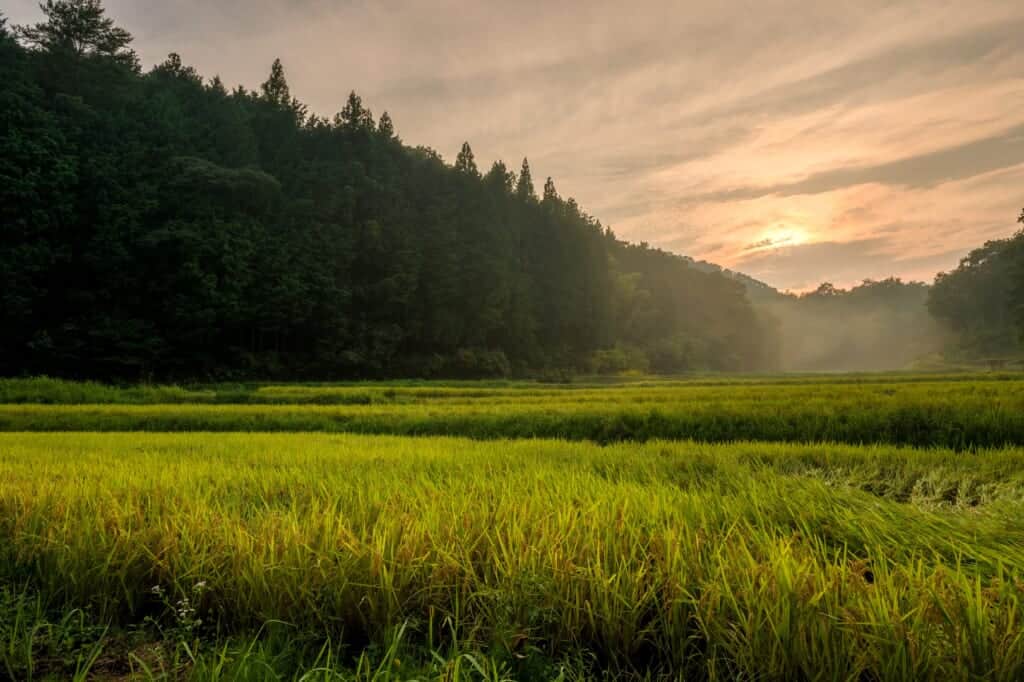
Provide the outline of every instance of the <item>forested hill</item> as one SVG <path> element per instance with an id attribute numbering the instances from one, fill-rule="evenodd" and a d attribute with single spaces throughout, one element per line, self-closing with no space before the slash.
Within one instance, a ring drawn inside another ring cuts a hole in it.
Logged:
<path id="1" fill-rule="evenodd" d="M 717 264 L 702 260 L 697 260 L 683 255 L 693 268 L 708 272 L 720 273 L 743 284 L 751 301 L 755 303 L 762 301 L 774 301 L 786 295 L 774 287 L 762 281 L 741 272 L 725 268 Z"/>
<path id="2" fill-rule="evenodd" d="M 632 368 L 660 371 L 767 369 L 770 327 L 760 323 L 739 281 L 693 267 L 685 258 L 621 241 L 547 181 L 538 195 L 526 160 L 516 174 L 499 161 L 482 174 L 467 143 L 452 166 L 428 148 L 405 146 L 386 112 L 377 119 L 354 93 L 332 119 L 312 115 L 291 93 L 279 61 L 259 90 L 229 89 L 218 79 L 206 80 L 174 55 L 148 72 L 141 71 L 127 34 L 106 17 L 97 0 L 48 3 L 47 21 L 34 27 L 0 27 L 0 368 L 0 373 L 127 378 L 474 376 Z"/>

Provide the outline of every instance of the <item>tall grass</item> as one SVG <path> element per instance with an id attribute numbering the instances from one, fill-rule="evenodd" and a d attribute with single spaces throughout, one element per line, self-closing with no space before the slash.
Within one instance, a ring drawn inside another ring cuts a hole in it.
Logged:
<path id="1" fill-rule="evenodd" d="M 327 405 L 292 404 L 270 405 L 118 405 L 0 405 L 0 431 L 313 431 L 408 435 L 455 435 L 481 439 L 538 437 L 609 442 L 626 440 L 689 439 L 711 442 L 746 440 L 815 442 L 878 443 L 965 448 L 1024 444 L 1024 381 L 973 381 L 847 384 L 803 383 L 788 385 L 731 384 L 712 386 L 669 385 L 660 387 L 620 387 L 554 391 L 531 388 L 486 390 L 435 387 L 415 390 L 382 389 L 382 399 L 368 398 L 369 404 Z M 280 397 L 304 392 L 309 400 L 347 388 L 268 387 L 259 391 Z"/>
<path id="2" fill-rule="evenodd" d="M 604 400 L 618 396 L 661 402 L 687 396 L 691 389 L 738 389 L 746 387 L 756 392 L 771 391 L 780 386 L 804 386 L 815 392 L 814 386 L 829 392 L 857 385 L 878 386 L 877 390 L 884 390 L 893 384 L 943 384 L 937 388 L 943 392 L 959 390 L 956 383 L 1022 382 L 1024 375 L 1019 372 L 961 373 L 930 373 L 742 375 L 696 375 L 684 378 L 658 377 L 625 378 L 611 377 L 583 379 L 563 384 L 546 384 L 524 381 L 406 381 L 339 383 L 298 383 L 276 384 L 255 383 L 178 385 L 136 384 L 118 386 L 89 381 L 79 382 L 46 377 L 24 378 L 0 378 L 0 404 L 310 404 L 333 405 L 384 403 L 420 403 L 438 400 L 507 402 L 525 398 L 551 402 Z"/>
<path id="3" fill-rule="evenodd" d="M 277 623 L 355 652 L 400 639 L 433 651 L 450 646 L 489 652 L 515 675 L 520 660 L 576 660 L 622 672 L 658 672 L 700 679 L 1020 679 L 1024 674 L 1024 525 L 1024 451 L 1016 449 L 960 453 L 875 446 L 665 443 L 598 445 L 552 441 L 521 442 L 312 434 L 21 434 L 0 434 L 0 581 L 28 586 L 47 603 L 64 609 L 81 608 L 118 626 L 167 617 L 166 602 L 191 597 L 210 639 L 222 639 Z"/>

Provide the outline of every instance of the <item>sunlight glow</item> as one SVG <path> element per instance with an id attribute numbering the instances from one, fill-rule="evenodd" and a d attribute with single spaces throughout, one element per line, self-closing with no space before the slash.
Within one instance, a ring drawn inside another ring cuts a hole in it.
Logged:
<path id="1" fill-rule="evenodd" d="M 778 223 L 761 233 L 760 238 L 745 249 L 746 253 L 765 251 L 784 247 L 804 244 L 809 241 L 809 231 L 801 227 L 784 223 Z"/>

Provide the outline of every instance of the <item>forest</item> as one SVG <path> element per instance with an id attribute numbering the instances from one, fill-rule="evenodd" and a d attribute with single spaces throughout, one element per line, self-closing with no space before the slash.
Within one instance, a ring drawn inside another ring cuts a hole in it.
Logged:
<path id="1" fill-rule="evenodd" d="M 376 117 L 354 91 L 333 118 L 312 113 L 291 93 L 281 61 L 275 61 L 260 89 L 229 88 L 217 77 L 206 79 L 175 54 L 146 72 L 131 47 L 132 37 L 105 14 L 98 0 L 43 3 L 46 21 L 34 26 L 10 26 L 0 17 L 0 307 L 0 374 L 102 379 L 297 379 L 561 377 L 577 373 L 896 369 L 928 354 L 968 361 L 1019 357 L 1024 326 L 1024 234 L 978 248 L 932 286 L 886 279 L 846 291 L 826 285 L 805 296 L 788 295 L 648 245 L 628 243 L 557 190 L 552 178 L 534 180 L 527 158 L 514 170 L 500 160 L 481 171 L 467 142 L 451 165 L 432 148 L 404 145 L 387 111 Z"/>

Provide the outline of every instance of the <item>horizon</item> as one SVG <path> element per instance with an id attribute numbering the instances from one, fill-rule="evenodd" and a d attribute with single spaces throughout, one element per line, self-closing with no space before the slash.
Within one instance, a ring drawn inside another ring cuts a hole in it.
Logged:
<path id="1" fill-rule="evenodd" d="M 432 146 L 449 162 L 466 139 L 484 168 L 499 158 L 515 169 L 526 155 L 537 179 L 551 175 L 563 195 L 572 197 L 617 235 L 744 273 L 783 291 L 804 292 L 827 280 L 841 287 L 892 276 L 929 283 L 980 244 L 1016 233 L 1024 167 L 1024 56 L 1013 45 L 1024 24 L 1024 9 L 996 2 L 972 3 L 970 7 L 915 2 L 881 9 L 882 3 L 821 7 L 790 16 L 791 1 L 760 4 L 738 25 L 730 10 L 701 5 L 683 14 L 658 1 L 630 13 L 587 4 L 533 13 L 531 5 L 496 10 L 450 2 L 436 14 L 406 2 L 387 6 L 305 0 L 300 11 L 284 3 L 209 3 L 108 0 L 108 15 L 135 35 L 134 47 L 146 69 L 177 51 L 207 79 L 219 74 L 228 86 L 258 87 L 274 58 L 282 58 L 294 93 L 316 113 L 329 116 L 340 109 L 350 89 L 358 92 L 376 116 L 387 109 L 406 144 Z M 6 11 L 11 24 L 34 22 L 42 17 L 35 0 L 14 0 Z"/>

